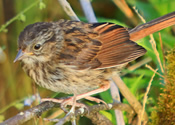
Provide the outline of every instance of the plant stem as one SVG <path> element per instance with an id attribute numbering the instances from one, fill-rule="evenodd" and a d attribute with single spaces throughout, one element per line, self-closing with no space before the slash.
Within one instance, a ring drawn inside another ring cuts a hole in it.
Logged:
<path id="1" fill-rule="evenodd" d="M 0 32 L 4 31 L 6 27 L 16 20 L 19 19 L 19 18 L 21 15 L 29 10 L 40 2 L 39 0 L 36 1 L 22 11 L 16 15 L 16 16 L 12 18 L 0 27 Z"/>

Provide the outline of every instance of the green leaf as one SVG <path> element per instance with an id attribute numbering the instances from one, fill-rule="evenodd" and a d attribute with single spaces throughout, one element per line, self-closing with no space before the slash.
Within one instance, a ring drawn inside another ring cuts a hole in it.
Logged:
<path id="1" fill-rule="evenodd" d="M 144 74 L 141 74 L 140 77 L 136 78 L 134 78 L 134 81 L 136 81 L 132 84 L 132 88 L 130 89 L 132 93 L 135 93 L 138 89 L 138 88 L 140 85 L 141 81 L 143 78 Z"/>
<path id="2" fill-rule="evenodd" d="M 42 11 L 42 9 L 46 8 L 46 7 L 45 3 L 41 2 L 39 3 L 39 7 Z"/>
<path id="3" fill-rule="evenodd" d="M 21 110 L 24 106 L 24 104 L 22 103 L 16 103 L 14 106 L 19 110 Z"/>
<path id="4" fill-rule="evenodd" d="M 26 21 L 26 16 L 23 14 L 22 13 L 19 17 L 19 21 L 20 20 L 24 22 Z"/>

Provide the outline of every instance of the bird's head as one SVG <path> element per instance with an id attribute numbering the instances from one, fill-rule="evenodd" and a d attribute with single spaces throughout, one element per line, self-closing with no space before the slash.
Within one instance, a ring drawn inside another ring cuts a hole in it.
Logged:
<path id="1" fill-rule="evenodd" d="M 61 42 L 63 39 L 61 33 L 60 28 L 55 26 L 54 23 L 53 23 L 37 22 L 39 23 L 32 24 L 27 26 L 21 33 L 18 40 L 18 53 L 14 61 L 15 62 L 19 60 L 21 60 L 28 63 L 35 61 L 48 61 L 53 52 L 59 50 L 54 50 L 57 48 L 55 47 L 61 46 Z M 59 33 L 61 34 L 58 34 Z"/>

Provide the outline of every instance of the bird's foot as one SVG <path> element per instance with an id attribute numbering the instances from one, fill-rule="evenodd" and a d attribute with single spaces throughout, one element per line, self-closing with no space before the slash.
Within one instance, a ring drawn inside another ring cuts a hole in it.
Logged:
<path id="1" fill-rule="evenodd" d="M 94 97 L 88 96 L 84 98 L 90 101 L 93 101 L 99 104 L 99 103 L 103 103 L 105 105 L 107 109 L 111 109 L 110 108 L 106 102 L 100 99 Z"/>
<path id="2" fill-rule="evenodd" d="M 61 103 L 61 109 L 69 114 L 70 113 L 74 113 L 75 111 L 75 107 L 84 108 L 88 110 L 89 111 L 87 106 L 85 104 L 76 102 L 76 96 L 74 96 L 67 99 L 63 99 L 65 100 Z M 72 107 L 70 111 L 68 112 L 66 109 L 66 107 L 69 105 L 73 106 Z"/>
<path id="3" fill-rule="evenodd" d="M 41 102 L 49 101 L 53 102 L 58 103 L 60 104 L 60 108 L 65 112 L 69 114 L 72 113 L 76 112 L 75 111 L 75 107 L 84 108 L 89 112 L 88 108 L 85 104 L 76 102 L 76 96 L 72 96 L 74 97 L 70 97 L 65 99 L 59 99 L 49 98 L 45 98 L 41 99 Z M 69 111 L 65 108 L 69 105 L 72 106 L 70 110 L 71 111 Z"/>

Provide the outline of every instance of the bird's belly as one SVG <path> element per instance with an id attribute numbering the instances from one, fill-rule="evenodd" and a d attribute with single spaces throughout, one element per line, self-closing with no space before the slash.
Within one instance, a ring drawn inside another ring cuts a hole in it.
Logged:
<path id="1" fill-rule="evenodd" d="M 68 81 L 64 80 L 66 81 L 58 81 L 52 84 L 39 84 L 43 87 L 46 88 L 55 92 L 60 92 L 68 94 L 80 94 L 85 93 L 89 91 L 93 90 L 99 87 L 98 84 L 88 82 L 88 83 L 81 82 L 80 84 L 78 81 L 78 83 L 74 81 L 72 82 Z"/>
<path id="2" fill-rule="evenodd" d="M 64 71 L 64 75 L 63 73 L 61 77 L 60 76 L 58 73 L 58 78 L 54 75 L 55 76 L 49 75 L 46 81 L 36 81 L 37 84 L 43 87 L 53 91 L 56 92 L 60 92 L 68 94 L 80 94 L 85 93 L 92 90 L 97 89 L 102 83 L 103 85 L 103 80 L 106 79 L 104 76 L 103 70 L 77 70 L 71 71 L 69 68 L 69 71 Z"/>
<path id="3" fill-rule="evenodd" d="M 113 73 L 114 72 L 119 71 L 118 67 L 105 69 L 100 69 L 96 70 L 90 69 L 81 70 L 77 70 L 73 68 L 67 66 L 61 65 L 62 66 L 52 68 L 52 69 L 45 66 L 41 63 L 39 67 L 43 67 L 41 71 L 41 68 L 37 68 L 32 66 L 31 67 L 24 65 L 23 68 L 28 75 L 40 86 L 55 92 L 60 92 L 70 94 L 80 94 L 85 93 L 92 90 L 99 88 L 104 83 L 103 81 L 107 80 Z M 28 67 L 30 68 L 25 68 Z"/>

